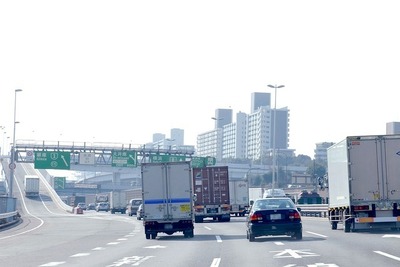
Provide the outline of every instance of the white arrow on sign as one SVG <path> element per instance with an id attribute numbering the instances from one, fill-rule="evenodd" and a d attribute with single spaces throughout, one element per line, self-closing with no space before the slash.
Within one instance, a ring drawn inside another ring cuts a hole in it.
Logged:
<path id="1" fill-rule="evenodd" d="M 68 165 L 68 164 L 64 156 L 62 154 L 61 157 L 64 162 L 67 167 Z"/>
<path id="2" fill-rule="evenodd" d="M 154 246 L 144 247 L 147 248 L 155 249 L 160 248 L 166 248 L 166 246 L 156 245 Z"/>

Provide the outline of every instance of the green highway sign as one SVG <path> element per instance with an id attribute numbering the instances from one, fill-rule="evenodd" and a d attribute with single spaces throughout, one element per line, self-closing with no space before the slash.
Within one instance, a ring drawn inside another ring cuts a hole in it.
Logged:
<path id="1" fill-rule="evenodd" d="M 135 151 L 113 151 L 112 154 L 112 167 L 137 167 L 137 152 Z"/>
<path id="2" fill-rule="evenodd" d="M 173 162 L 179 162 L 186 161 L 186 156 L 174 155 L 165 155 L 155 154 L 151 154 L 149 157 L 150 162 L 153 163 Z"/>
<path id="3" fill-rule="evenodd" d="M 216 158 L 212 157 L 193 157 L 191 163 L 192 164 L 192 168 L 202 168 L 207 166 L 211 166 L 216 164 Z"/>
<path id="4" fill-rule="evenodd" d="M 208 166 L 212 166 L 216 164 L 216 158 L 214 157 L 205 157 L 205 165 Z"/>
<path id="5" fill-rule="evenodd" d="M 54 189 L 56 190 L 61 189 L 65 189 L 66 177 L 54 177 Z"/>
<path id="6" fill-rule="evenodd" d="M 34 166 L 35 169 L 53 169 L 70 170 L 70 152 L 50 151 L 35 151 Z"/>

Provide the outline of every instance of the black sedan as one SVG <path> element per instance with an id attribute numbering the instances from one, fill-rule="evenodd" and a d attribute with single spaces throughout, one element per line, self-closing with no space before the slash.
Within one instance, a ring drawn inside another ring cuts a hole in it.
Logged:
<path id="1" fill-rule="evenodd" d="M 277 198 L 271 198 L 259 199 L 254 202 L 251 208 L 246 221 L 247 231 L 247 239 L 251 242 L 255 241 L 255 237 L 264 236 L 288 235 L 298 240 L 302 240 L 302 225 L 300 211 L 295 205 L 291 199 L 286 197 L 281 197 Z"/>

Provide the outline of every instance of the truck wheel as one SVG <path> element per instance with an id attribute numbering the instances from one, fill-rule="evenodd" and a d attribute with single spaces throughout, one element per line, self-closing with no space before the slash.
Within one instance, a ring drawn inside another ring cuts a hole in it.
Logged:
<path id="1" fill-rule="evenodd" d="M 202 223 L 203 222 L 203 218 L 201 217 L 195 217 L 195 223 Z"/>
<path id="2" fill-rule="evenodd" d="M 189 232 L 189 238 L 193 238 L 194 236 L 194 232 L 195 231 L 191 230 Z"/>
<path id="3" fill-rule="evenodd" d="M 154 239 L 156 239 L 157 235 L 157 233 L 153 233 L 152 235 L 151 233 L 151 238 Z"/>
<path id="4" fill-rule="evenodd" d="M 331 228 L 332 230 L 336 230 L 337 228 L 337 222 L 332 222 L 331 224 Z"/>
<path id="5" fill-rule="evenodd" d="M 146 239 L 150 239 L 150 234 L 147 234 L 146 232 Z"/>
<path id="6" fill-rule="evenodd" d="M 345 223 L 344 221 L 344 232 L 346 233 L 350 232 L 351 224 L 351 223 L 346 221 Z"/>

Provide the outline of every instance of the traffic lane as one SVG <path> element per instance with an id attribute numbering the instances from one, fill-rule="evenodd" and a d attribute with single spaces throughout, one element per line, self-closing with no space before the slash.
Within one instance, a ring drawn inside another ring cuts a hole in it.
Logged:
<path id="1" fill-rule="evenodd" d="M 381 266 L 385 265 L 390 266 L 399 266 L 400 262 L 394 259 L 376 253 L 376 251 L 390 252 L 394 257 L 400 257 L 398 250 L 399 243 L 398 238 L 390 237 L 385 239 L 383 235 L 394 233 L 391 231 L 369 231 L 345 233 L 340 225 L 339 225 L 337 230 L 332 230 L 328 221 L 321 218 L 307 218 L 303 220 L 303 231 L 309 235 L 320 236 L 327 240 L 321 247 L 312 245 L 311 248 L 317 254 L 321 255 L 321 258 L 325 260 L 324 263 L 333 263 L 339 266 L 359 266 L 363 265 L 370 266 Z"/>
<path id="2" fill-rule="evenodd" d="M 58 262 L 74 262 L 75 266 L 105 266 L 105 263 L 110 263 L 114 259 L 120 258 L 115 252 L 103 258 L 106 249 L 116 245 L 119 242 L 134 231 L 136 222 L 129 218 L 124 218 L 118 219 L 118 217 L 106 214 L 103 216 L 69 216 L 49 218 L 46 222 L 43 227 L 26 235 L 8 239 L 8 245 L 1 248 L 0 255 L 8 255 L 5 257 L 0 256 L 0 266 L 37 266 L 49 264 L 52 266 Z M 81 258 L 82 255 L 93 255 L 86 265 L 75 265 Z M 97 255 L 103 262 L 99 261 L 97 265 L 89 263 L 95 262 L 93 256 L 98 251 Z M 23 253 L 23 257 L 19 256 Z"/>
<path id="3" fill-rule="evenodd" d="M 304 264 L 312 265 L 319 262 L 333 265 L 344 266 L 353 266 L 354 261 L 361 265 L 362 264 L 367 265 L 371 263 L 367 258 L 358 255 L 372 254 L 371 253 L 377 254 L 375 249 L 365 244 L 366 235 L 372 234 L 370 232 L 364 233 L 356 233 L 360 235 L 348 245 L 347 239 L 352 239 L 347 234 L 340 230 L 332 231 L 326 218 L 303 218 L 303 240 L 298 241 L 285 236 L 277 237 L 262 237 L 256 238 L 256 245 L 250 244 L 243 244 L 242 248 L 246 247 L 256 255 L 260 255 L 262 262 L 257 262 L 251 255 L 247 255 L 247 250 L 238 250 L 235 248 L 236 244 L 229 248 L 225 254 L 232 255 L 221 259 L 220 266 L 235 266 L 238 260 L 236 255 L 240 255 L 252 261 L 251 264 L 262 264 L 267 262 L 273 266 L 284 266 L 288 265 L 297 266 Z M 382 242 L 383 235 L 378 236 L 377 240 L 372 242 L 377 248 L 390 248 L 389 251 L 394 252 L 398 247 L 397 238 L 387 234 L 386 238 L 391 240 L 391 244 L 388 242 Z M 217 232 L 222 233 L 221 230 L 226 229 L 230 229 L 223 234 L 220 235 L 225 246 L 229 246 L 228 241 L 231 227 L 219 227 L 218 224 L 214 224 L 214 228 L 220 228 Z M 391 262 L 381 257 L 374 256 L 372 262 L 377 265 L 384 263 L 390 266 L 398 263 L 391 258 L 385 255 L 393 261 Z M 269 256 L 264 254 L 267 248 Z M 345 246 L 341 245 L 343 241 L 347 244 Z M 236 224 L 229 225 L 236 228 Z M 234 236 L 232 240 L 238 240 Z M 398 253 L 396 251 L 395 258 Z"/>
<path id="4" fill-rule="evenodd" d="M 140 264 L 140 266 L 149 266 L 184 267 L 191 266 L 195 267 L 214 266 L 218 262 L 221 257 L 221 251 L 222 243 L 220 238 L 204 226 L 208 223 L 196 223 L 195 225 L 193 238 L 185 238 L 181 232 L 179 232 L 169 235 L 163 233 L 159 233 L 156 239 L 145 240 L 144 230 L 139 237 L 142 241 L 146 241 L 146 245 L 141 249 L 137 251 L 136 257 L 142 257 L 147 259 L 146 261 Z"/>

